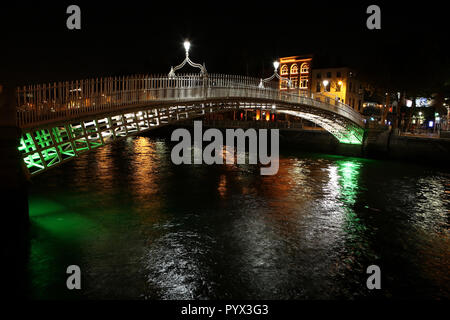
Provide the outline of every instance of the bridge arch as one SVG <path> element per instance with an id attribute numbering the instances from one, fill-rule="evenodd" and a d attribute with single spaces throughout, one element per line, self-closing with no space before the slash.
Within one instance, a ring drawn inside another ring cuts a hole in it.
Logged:
<path id="1" fill-rule="evenodd" d="M 348 106 L 322 95 L 311 95 L 283 92 L 277 89 L 278 83 L 264 88 L 259 87 L 260 79 L 247 77 L 227 75 L 185 75 L 175 76 L 141 76 L 85 80 L 67 83 L 19 88 L 17 96 L 17 112 L 18 126 L 22 128 L 23 133 L 19 148 L 26 168 L 32 175 L 36 174 L 104 144 L 181 120 L 198 117 L 210 113 L 242 109 L 256 104 L 263 109 L 272 110 L 275 105 L 275 112 L 288 114 L 312 121 L 331 133 L 342 143 L 362 144 L 364 122 L 361 115 Z"/>
<path id="2" fill-rule="evenodd" d="M 361 144 L 363 139 L 364 130 L 354 125 L 344 122 L 337 121 L 333 121 L 325 117 L 302 111 L 280 110 L 279 113 L 282 113 L 305 119 L 312 122 L 321 127 L 332 134 L 340 143 L 353 144 Z"/>

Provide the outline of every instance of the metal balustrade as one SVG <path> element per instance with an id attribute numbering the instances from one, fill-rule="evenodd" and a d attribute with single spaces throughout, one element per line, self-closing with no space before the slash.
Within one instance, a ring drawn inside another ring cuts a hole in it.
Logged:
<path id="1" fill-rule="evenodd" d="M 294 105 L 305 105 L 336 114 L 349 120 L 359 126 L 363 127 L 363 119 L 361 115 L 350 107 L 340 102 L 323 95 L 317 94 L 310 96 L 306 94 L 278 90 L 278 83 L 266 84 L 264 89 L 259 87 L 260 79 L 235 75 L 213 74 L 206 76 L 195 74 L 183 74 L 175 77 L 145 75 L 128 77 L 114 77 L 63 82 L 44 85 L 25 86 L 17 89 L 17 122 L 19 127 L 26 128 L 35 127 L 45 123 L 70 120 L 86 116 L 140 106 L 158 105 L 158 103 L 171 103 L 195 101 L 226 100 L 239 98 L 263 100 Z"/>

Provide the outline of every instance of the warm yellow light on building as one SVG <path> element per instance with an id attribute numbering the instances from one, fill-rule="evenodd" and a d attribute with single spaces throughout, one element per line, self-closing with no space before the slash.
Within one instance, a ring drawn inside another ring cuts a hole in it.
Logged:
<path id="1" fill-rule="evenodd" d="M 295 62 L 298 60 L 294 59 L 285 59 L 281 58 L 280 61 L 280 62 L 285 63 Z"/>

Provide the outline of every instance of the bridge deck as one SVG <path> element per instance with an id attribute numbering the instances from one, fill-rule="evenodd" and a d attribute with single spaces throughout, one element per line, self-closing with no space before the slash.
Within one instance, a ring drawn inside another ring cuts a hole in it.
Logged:
<path id="1" fill-rule="evenodd" d="M 278 104 L 302 105 L 309 106 L 333 113 L 348 119 L 359 126 L 363 126 L 363 119 L 360 114 L 347 105 L 319 94 L 312 96 L 291 92 L 280 91 L 274 87 L 259 88 L 259 79 L 239 76 L 213 74 L 205 78 L 198 75 L 184 75 L 174 78 L 155 76 L 142 76 L 115 78 L 93 79 L 43 85 L 38 85 L 19 88 L 17 94 L 18 126 L 24 128 L 29 128 L 53 121 L 75 119 L 88 115 L 112 111 L 118 111 L 132 107 L 150 105 L 183 103 L 200 101 L 207 102 L 220 100 L 241 99 L 257 99 Z"/>

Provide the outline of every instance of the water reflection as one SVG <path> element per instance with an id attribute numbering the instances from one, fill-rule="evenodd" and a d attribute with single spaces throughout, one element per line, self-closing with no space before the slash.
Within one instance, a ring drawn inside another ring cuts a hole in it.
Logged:
<path id="1" fill-rule="evenodd" d="M 64 272 L 55 278 L 54 273 L 70 264 L 79 264 L 85 274 L 85 291 L 78 293 L 81 297 L 98 298 L 190 299 L 245 298 L 278 299 L 344 298 L 348 299 L 372 296 L 365 286 L 365 268 L 371 264 L 378 264 L 384 269 L 383 291 L 375 294 L 385 297 L 449 297 L 449 174 L 416 166 L 369 160 L 292 152 L 280 158 L 279 173 L 275 176 L 261 176 L 257 165 L 173 165 L 170 160 L 170 145 L 169 141 L 143 137 L 134 137 L 103 147 L 37 177 L 31 189 L 30 203 L 34 234 L 30 260 L 31 296 L 39 298 L 57 297 L 74 298 L 64 288 Z"/>
<path id="2" fill-rule="evenodd" d="M 176 231 L 170 230 L 154 242 L 148 250 L 145 256 L 145 266 L 147 274 L 147 283 L 150 287 L 154 287 L 156 292 L 152 292 L 149 298 L 156 297 L 163 299 L 203 299 L 208 298 L 209 290 L 211 283 L 207 283 L 207 272 L 208 267 L 205 263 L 203 257 L 208 250 L 212 239 L 202 236 L 195 232 L 189 231 Z"/>
<path id="3" fill-rule="evenodd" d="M 132 144 L 133 148 L 133 151 L 131 155 L 130 167 L 132 171 L 130 177 L 129 186 L 131 190 L 131 194 L 136 197 L 134 200 L 144 202 L 151 196 L 158 192 L 158 182 L 157 180 L 159 163 L 163 160 L 159 159 L 159 154 L 156 150 L 156 142 L 152 141 L 144 137 L 136 137 Z"/>
<path id="4" fill-rule="evenodd" d="M 219 193 L 222 198 L 226 195 L 227 189 L 226 184 L 227 186 L 227 180 L 226 175 L 222 174 L 220 177 L 220 179 L 219 184 L 217 189 Z"/>

